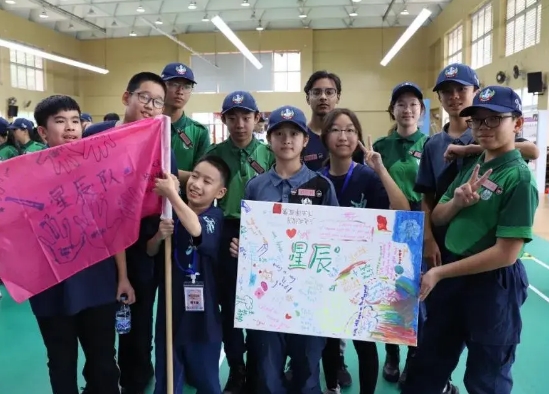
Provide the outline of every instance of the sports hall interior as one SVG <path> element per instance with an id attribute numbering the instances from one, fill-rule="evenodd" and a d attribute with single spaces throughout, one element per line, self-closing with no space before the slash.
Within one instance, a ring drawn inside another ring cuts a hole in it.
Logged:
<path id="1" fill-rule="evenodd" d="M 429 118 L 431 134 L 439 131 L 445 119 L 437 96 L 431 92 L 439 71 L 450 62 L 463 62 L 476 69 L 482 85 L 502 84 L 517 90 L 530 114 L 549 110 L 549 94 L 528 94 L 528 73 L 549 73 L 549 0 L 360 0 L 249 0 L 198 0 L 189 4 L 189 0 L 2 0 L 0 6 L 0 116 L 8 118 L 8 104 L 18 106 L 18 117 L 32 117 L 34 106 L 42 99 L 53 94 L 71 95 L 97 123 L 109 112 L 124 113 L 121 97 L 130 76 L 141 71 L 160 72 L 168 62 L 181 62 L 193 68 L 198 84 L 185 110 L 187 114 L 210 127 L 212 142 L 220 142 L 226 136 L 218 116 L 223 98 L 236 81 L 242 85 L 239 89 L 252 91 L 262 112 L 288 104 L 310 113 L 303 90 L 304 83 L 315 70 L 327 70 L 337 74 L 342 80 L 340 107 L 350 108 L 357 113 L 365 131 L 375 139 L 387 134 L 391 124 L 387 111 L 392 88 L 400 82 L 411 81 L 419 85 L 430 103 Z M 530 280 L 529 297 L 523 309 L 524 327 L 514 372 L 516 394 L 546 394 L 549 386 L 549 336 L 546 329 L 549 324 L 549 207 L 545 184 L 538 184 L 540 202 L 535 221 L 535 239 L 527 246 L 524 260 Z M 45 349 L 28 303 L 16 304 L 2 286 L 3 297 L 0 301 L 0 394 L 51 394 Z M 250 51 L 270 59 L 280 58 L 261 72 L 255 71 L 238 50 L 209 20 L 216 15 L 222 16 Z M 20 58 L 1 41 L 14 42 L 52 54 L 107 69 L 106 75 L 54 61 Z M 432 14 L 387 65 L 382 67 L 381 60 L 424 8 Z M 349 345 L 345 359 L 356 383 L 342 392 L 358 394 L 357 360 L 353 347 Z M 549 134 L 546 129 L 533 133 L 542 155 L 546 156 Z M 398 393 L 397 386 L 384 382 L 380 375 L 377 394 Z M 453 377 L 463 394 L 464 355 Z M 212 72 L 205 61 L 231 63 L 228 54 L 241 60 Z M 227 366 L 221 358 L 222 381 L 227 378 Z M 228 83 L 228 67 L 233 73 L 233 84 Z M 384 348 L 379 344 L 380 362 L 384 359 Z"/>

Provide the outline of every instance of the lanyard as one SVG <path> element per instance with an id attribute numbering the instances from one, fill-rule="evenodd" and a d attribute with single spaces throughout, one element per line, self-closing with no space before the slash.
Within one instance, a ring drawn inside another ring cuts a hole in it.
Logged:
<path id="1" fill-rule="evenodd" d="M 176 219 L 175 222 L 174 237 L 176 246 L 174 255 L 175 261 L 179 269 L 185 273 L 190 276 L 197 274 L 197 253 L 195 248 L 191 247 L 192 250 L 191 255 L 191 264 L 185 269 L 181 264 L 178 256 L 179 252 L 179 248 L 177 247 L 178 233 L 178 228 L 180 223 L 178 219 Z"/>
<path id="2" fill-rule="evenodd" d="M 355 162 L 351 162 L 350 168 L 349 169 L 346 174 L 343 185 L 340 191 L 340 194 L 343 195 L 346 189 L 347 188 L 353 173 L 355 166 Z M 330 169 L 329 165 L 323 172 L 323 176 L 329 177 L 329 167 Z"/>

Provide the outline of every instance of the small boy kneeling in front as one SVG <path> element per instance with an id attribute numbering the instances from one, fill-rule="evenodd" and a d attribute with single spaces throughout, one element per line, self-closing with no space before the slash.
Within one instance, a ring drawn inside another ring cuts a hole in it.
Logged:
<path id="1" fill-rule="evenodd" d="M 219 378 L 219 361 L 222 344 L 222 330 L 215 275 L 220 238 L 223 222 L 223 214 L 220 208 L 213 206 L 214 200 L 222 198 L 226 192 L 226 184 L 230 176 L 230 169 L 221 158 L 214 156 L 205 156 L 195 166 L 186 185 L 187 204 L 179 197 L 177 180 L 172 174 L 156 180 L 156 193 L 167 198 L 173 206 L 176 216 L 174 220 L 174 246 L 172 270 L 174 353 L 182 366 L 182 373 L 178 376 L 174 376 L 174 392 L 181 393 L 185 384 L 184 379 L 187 375 L 197 390 L 197 394 L 221 394 L 221 386 Z M 165 285 L 161 283 L 159 293 L 156 326 L 156 346 L 165 343 Z M 166 393 L 167 381 L 156 381 L 155 393 Z M 157 360 L 156 368 L 165 368 L 165 360 Z"/>

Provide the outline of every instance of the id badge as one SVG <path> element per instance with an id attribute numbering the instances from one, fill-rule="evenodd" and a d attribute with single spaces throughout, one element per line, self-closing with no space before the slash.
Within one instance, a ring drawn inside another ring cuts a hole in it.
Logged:
<path id="1" fill-rule="evenodd" d="M 184 285 L 185 310 L 189 312 L 204 312 L 204 288 L 203 283 L 199 282 L 193 283 L 189 282 L 185 282 Z"/>

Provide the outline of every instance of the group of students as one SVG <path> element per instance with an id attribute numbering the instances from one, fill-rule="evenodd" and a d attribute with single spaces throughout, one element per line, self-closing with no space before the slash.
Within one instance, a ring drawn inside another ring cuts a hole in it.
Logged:
<path id="1" fill-rule="evenodd" d="M 452 64 L 441 71 L 434 89 L 451 120 L 440 133 L 427 138 L 417 127 L 425 109 L 421 90 L 413 83 L 398 84 L 390 97 L 388 110 L 395 126 L 388 135 L 372 143 L 353 111 L 337 107 L 342 91 L 340 78 L 323 70 L 313 73 L 303 89 L 312 113 L 308 123 L 304 112 L 290 105 L 274 109 L 268 120 L 267 145 L 256 140 L 252 133 L 261 116 L 254 97 L 247 91 L 229 93 L 222 104 L 222 118 L 230 138 L 211 146 L 208 129 L 185 115 L 184 109 L 196 82 L 192 70 L 184 64 L 170 63 L 160 75 L 145 71 L 132 76 L 121 98 L 126 110 L 122 119 L 89 125 L 83 134 L 79 104 L 67 96 L 51 96 L 38 104 L 34 113 L 38 132 L 50 148 L 162 113 L 172 118 L 172 172 L 156 180 L 155 192 L 171 201 L 175 213 L 173 221 L 152 217 L 142 219 L 139 240 L 129 249 L 86 269 L 29 300 L 46 346 L 52 394 L 77 394 L 77 358 L 79 341 L 86 357 L 84 393 L 92 394 L 120 394 L 142 394 L 155 376 L 154 394 L 167 393 L 163 250 L 162 241 L 173 236 L 173 275 L 174 391 L 180 394 L 186 384 L 196 387 L 198 394 L 321 394 L 320 363 L 324 369 L 326 393 L 337 393 L 353 381 L 344 363 L 344 340 L 252 330 L 234 328 L 241 199 L 301 204 L 299 189 L 319 190 L 311 204 L 379 209 L 425 211 L 424 268 L 419 296 L 422 302 L 417 348 L 409 348 L 404 371 L 399 371 L 399 346 L 387 345 L 382 377 L 400 384 L 403 394 L 459 393 L 449 379 L 465 346 L 469 349 L 465 385 L 470 394 L 509 394 L 512 387 L 511 369 L 521 332 L 520 308 L 525 299 L 528 283 L 520 257 L 524 244 L 530 241 L 538 194 L 532 174 L 523 159 L 535 159 L 539 153 L 533 143 L 515 140 L 523 125 L 521 99 L 507 87 L 480 87 L 475 71 L 463 64 Z M 360 394 L 374 394 L 380 366 L 376 343 L 354 340 L 358 358 Z M 131 333 L 119 335 L 118 358 L 115 354 L 114 314 L 122 294 L 127 294 L 132 313 Z M 231 373 L 223 390 L 219 376 L 219 357 L 223 347 Z M 153 306 L 158 289 L 156 326 L 153 331 Z M 155 366 L 151 356 L 154 336 Z"/>

